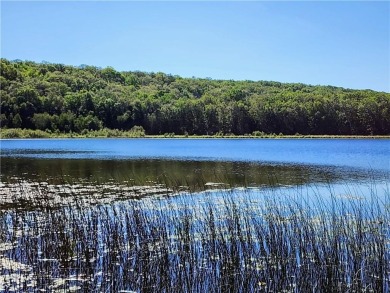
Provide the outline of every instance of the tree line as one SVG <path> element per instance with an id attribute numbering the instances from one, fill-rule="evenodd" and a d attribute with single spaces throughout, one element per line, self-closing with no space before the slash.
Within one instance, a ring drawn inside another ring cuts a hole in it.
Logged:
<path id="1" fill-rule="evenodd" d="M 105 68 L 83 65 L 77 67 L 58 64 L 0 59 L 1 105 L 0 123 L 2 128 L 14 128 L 35 129 L 49 132 L 78 133 L 85 131 L 108 129 L 128 130 L 141 126 L 147 134 L 154 135 L 170 133 L 195 135 L 233 134 L 238 135 L 262 133 L 267 134 L 340 135 L 390 135 L 390 93 L 367 90 L 355 90 L 329 86 L 316 86 L 297 83 L 284 83 L 269 81 L 245 81 L 217 80 L 198 78 L 184 78 L 163 73 L 127 72 L 119 72 L 110 67 Z"/>

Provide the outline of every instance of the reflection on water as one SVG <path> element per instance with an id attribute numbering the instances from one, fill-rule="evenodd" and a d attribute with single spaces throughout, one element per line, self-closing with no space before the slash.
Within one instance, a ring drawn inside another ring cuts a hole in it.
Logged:
<path id="1" fill-rule="evenodd" d="M 148 159 L 124 160 L 48 159 L 10 158 L 5 157 L 1 158 L 1 182 L 11 182 L 15 179 L 38 182 L 56 183 L 85 181 L 98 183 L 115 182 L 121 183 L 131 181 L 136 185 L 150 181 L 165 184 L 169 187 L 176 187 L 183 185 L 196 190 L 203 190 L 206 183 L 210 182 L 223 183 L 233 186 L 255 186 L 283 184 L 292 185 L 319 182 L 332 182 L 337 180 L 354 179 L 362 179 L 365 175 L 361 172 L 350 170 L 346 172 L 340 168 L 305 166 L 286 164 L 265 164 L 242 162 L 198 161 L 187 161 Z"/>
<path id="2" fill-rule="evenodd" d="M 70 205 L 70 200 L 79 201 L 84 198 L 110 202 L 132 198 L 141 198 L 153 196 L 168 196 L 179 192 L 188 191 L 192 192 L 213 189 L 228 189 L 238 187 L 271 187 L 304 185 L 316 183 L 326 183 L 357 179 L 362 180 L 365 175 L 358 172 L 344 172 L 340 169 L 325 167 L 286 165 L 270 165 L 242 162 L 154 160 L 99 160 L 9 158 L 4 156 L 1 163 L 1 173 L 0 208 L 24 208 L 31 209 L 49 201 L 56 203 L 60 206 L 65 202 Z"/>

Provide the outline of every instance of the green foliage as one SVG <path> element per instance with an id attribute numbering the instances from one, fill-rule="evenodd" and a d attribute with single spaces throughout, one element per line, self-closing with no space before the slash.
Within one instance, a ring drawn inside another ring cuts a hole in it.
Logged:
<path id="1" fill-rule="evenodd" d="M 9 138 L 48 138 L 52 135 L 44 131 L 38 130 L 25 129 L 15 128 L 11 128 L 9 129 L 1 129 L 0 133 L 0 137 L 4 139 Z"/>
<path id="2" fill-rule="evenodd" d="M 259 137 L 264 137 L 266 134 L 264 132 L 258 131 L 254 131 L 252 134 L 252 136 Z"/>
<path id="3" fill-rule="evenodd" d="M 12 122 L 12 126 L 15 128 L 20 128 L 22 124 L 22 120 L 20 114 L 18 113 L 13 117 Z"/>
<path id="4" fill-rule="evenodd" d="M 145 135 L 145 131 L 143 127 L 141 126 L 137 126 L 137 125 L 133 127 L 132 127 L 129 132 L 130 135 L 134 137 L 144 137 Z"/>
<path id="5" fill-rule="evenodd" d="M 0 62 L 1 82 L 1 116 L 0 122 L 2 128 L 20 128 L 56 131 L 63 133 L 82 133 L 87 134 L 102 131 L 101 135 L 113 135 L 127 133 L 142 133 L 132 129 L 137 125 L 143 128 L 143 134 L 172 136 L 173 133 L 179 135 L 214 135 L 221 136 L 229 134 L 239 135 L 250 134 L 261 137 L 275 133 L 294 135 L 298 133 L 305 135 L 390 135 L 390 94 L 368 90 L 355 90 L 326 86 L 281 83 L 269 81 L 229 81 L 194 78 L 183 78 L 162 73 L 126 72 L 118 72 L 109 67 L 103 69 L 85 65 L 78 67 L 46 63 L 42 64 L 26 61 L 9 61 L 2 58 Z"/>
<path id="6" fill-rule="evenodd" d="M 44 130 L 48 129 L 51 130 L 55 128 L 58 124 L 57 119 L 58 121 L 58 116 L 53 116 L 47 113 L 37 113 L 39 114 L 34 114 L 32 121 L 35 126 L 36 129 Z"/>
<path id="7" fill-rule="evenodd" d="M 88 116 L 80 116 L 75 119 L 75 129 L 80 132 L 82 133 L 82 131 L 87 130 L 98 130 L 102 128 L 102 124 L 100 120 L 95 116 L 91 115 L 86 115 Z"/>

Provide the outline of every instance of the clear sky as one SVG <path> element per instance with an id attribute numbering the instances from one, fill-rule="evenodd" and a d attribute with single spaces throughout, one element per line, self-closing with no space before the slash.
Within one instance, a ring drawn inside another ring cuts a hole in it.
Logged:
<path id="1" fill-rule="evenodd" d="M 38 62 L 44 61 L 74 65 L 88 64 L 102 67 L 111 66 L 120 71 L 159 71 L 185 77 L 210 77 L 214 79 L 255 80 L 267 80 L 339 86 L 358 89 L 369 89 L 390 92 L 390 2 L 169 2 L 79 2 L 75 1 L 57 2 L 33 2 L 1 1 L 1 57 L 9 59 L 31 60 Z"/>

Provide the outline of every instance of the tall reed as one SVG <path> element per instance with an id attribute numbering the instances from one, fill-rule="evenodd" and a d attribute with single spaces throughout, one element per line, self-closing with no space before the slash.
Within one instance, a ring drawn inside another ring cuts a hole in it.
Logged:
<path id="1" fill-rule="evenodd" d="M 368 198 L 339 198 L 332 194 L 326 198 L 319 194 L 314 198 L 307 198 L 303 193 L 281 199 L 272 189 L 266 196 L 254 198 L 240 190 L 196 194 L 162 199 L 129 200 L 106 204 L 99 202 L 86 206 L 83 201 L 72 201 L 72 205 L 58 208 L 50 208 L 50 201 L 46 209 L 26 210 L 3 210 L 0 215 L 0 291 L 35 292 L 39 290 L 80 290 L 88 292 L 317 292 L 388 292 L 390 275 L 390 214 L 389 195 L 380 198 L 374 191 Z"/>

